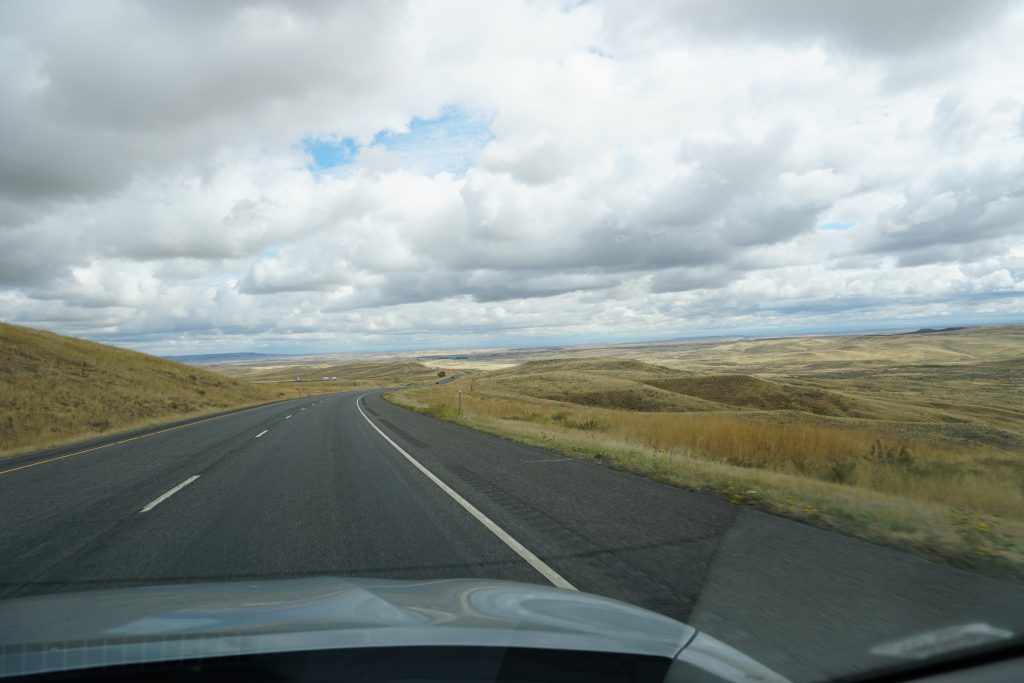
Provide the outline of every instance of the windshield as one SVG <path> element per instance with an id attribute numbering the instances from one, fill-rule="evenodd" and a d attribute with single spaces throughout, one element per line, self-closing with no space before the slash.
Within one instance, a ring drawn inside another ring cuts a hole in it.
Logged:
<path id="1" fill-rule="evenodd" d="M 532 2 L 6 2 L 0 15 L 0 645 L 108 637 L 129 623 L 155 638 L 169 628 L 243 628 L 244 617 L 197 607 L 200 584 L 304 579 L 512 581 L 610 598 L 658 615 L 662 645 L 684 641 L 682 622 L 794 681 L 827 680 L 1017 643 L 1024 632 L 1024 93 L 1024 5 L 1020 2 Z M 373 588 L 383 625 L 416 621 L 415 590 L 398 605 Z M 316 614 L 359 613 L 356 598 L 334 596 Z M 281 608 L 260 616 L 266 629 L 297 614 Z M 632 641 L 606 630 L 602 646 Z M 156 593 L 91 593 L 137 587 Z"/>

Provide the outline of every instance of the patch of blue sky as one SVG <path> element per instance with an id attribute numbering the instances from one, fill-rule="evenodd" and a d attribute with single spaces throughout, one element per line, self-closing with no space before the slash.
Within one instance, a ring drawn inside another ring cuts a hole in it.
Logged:
<path id="1" fill-rule="evenodd" d="M 431 175 L 441 172 L 448 172 L 461 177 L 474 165 L 479 151 L 495 137 L 490 127 L 491 118 L 460 107 L 449 106 L 444 108 L 439 117 L 430 119 L 413 118 L 406 132 L 381 131 L 374 138 L 370 146 L 384 149 L 391 153 L 401 168 Z"/>
<path id="2" fill-rule="evenodd" d="M 399 168 L 432 175 L 443 171 L 462 177 L 475 163 L 478 153 L 494 136 L 490 128 L 491 118 L 460 107 L 444 107 L 437 118 L 413 118 L 405 131 L 382 130 L 374 136 L 368 147 L 383 149 L 390 153 Z M 352 138 L 335 139 L 305 138 L 300 144 L 311 160 L 308 168 L 314 173 L 343 169 L 356 163 L 363 148 Z"/>
<path id="3" fill-rule="evenodd" d="M 843 222 L 837 221 L 835 222 L 830 222 L 819 225 L 821 229 L 826 230 L 839 231 L 853 229 L 857 224 L 853 222 Z"/>
<path id="4" fill-rule="evenodd" d="M 307 138 L 302 141 L 302 148 L 310 156 L 312 160 L 308 167 L 311 171 L 315 172 L 346 165 L 354 163 L 359 151 L 359 146 L 352 138 L 346 138 L 336 141 L 321 139 Z"/>

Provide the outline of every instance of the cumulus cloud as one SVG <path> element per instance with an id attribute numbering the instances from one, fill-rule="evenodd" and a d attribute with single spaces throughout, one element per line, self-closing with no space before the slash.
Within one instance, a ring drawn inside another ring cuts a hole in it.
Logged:
<path id="1" fill-rule="evenodd" d="M 654 13 L 637 13 L 627 0 L 615 0 L 608 4 L 609 13 L 615 20 L 610 23 L 611 30 L 652 33 L 666 39 L 709 37 L 715 40 L 758 41 L 826 40 L 843 49 L 869 53 L 897 53 L 912 52 L 966 39 L 1000 15 L 1008 3 L 1004 0 L 977 0 L 967 3 L 956 0 L 907 0 L 889 3 L 876 3 L 859 0 L 834 0 L 830 2 L 818 2 L 814 0 L 777 0 L 767 3 L 756 0 L 741 0 L 725 3 L 708 0 L 669 0 Z"/>
<path id="2" fill-rule="evenodd" d="M 330 2 L 131 3 L 114 0 L 95 4 L 9 3 L 0 8 L 0 291 L 3 318 L 157 351 L 248 348 L 311 350 L 678 336 L 696 333 L 1015 319 L 1024 312 L 1024 79 L 1020 71 L 1024 9 L 1020 2 L 715 2 L 543 4 L 522 1 L 342 4 Z"/>

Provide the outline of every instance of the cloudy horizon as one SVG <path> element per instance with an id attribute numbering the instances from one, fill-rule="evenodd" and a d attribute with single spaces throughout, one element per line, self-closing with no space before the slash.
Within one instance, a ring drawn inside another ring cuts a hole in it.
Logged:
<path id="1" fill-rule="evenodd" d="M 110 2 L 10 2 L 0 9 L 0 320 L 168 355 L 246 351 L 298 353 L 528 345 L 1024 322 L 1024 2 L 923 0 L 888 3 L 739 0 L 631 3 L 620 0 L 586 2 L 325 2 Z"/>

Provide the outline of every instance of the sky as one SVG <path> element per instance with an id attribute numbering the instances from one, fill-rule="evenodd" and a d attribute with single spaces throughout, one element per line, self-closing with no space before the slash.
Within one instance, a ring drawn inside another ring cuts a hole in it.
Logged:
<path id="1" fill-rule="evenodd" d="M 907 0 L 901 2 L 716 0 L 553 2 L 130 2 L 126 1 L 0 3 L 0 320 L 162 354 L 256 351 L 295 353 L 577 343 L 746 334 L 1024 322 L 1024 2 Z"/>

